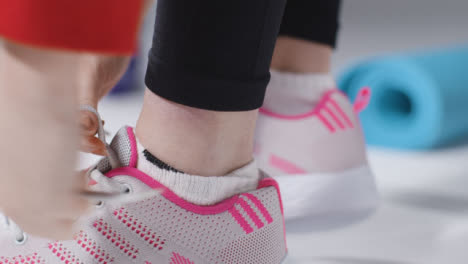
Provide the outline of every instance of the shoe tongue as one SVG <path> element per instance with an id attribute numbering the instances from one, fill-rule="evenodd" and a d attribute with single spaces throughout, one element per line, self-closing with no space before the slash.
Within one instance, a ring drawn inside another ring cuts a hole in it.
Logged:
<path id="1" fill-rule="evenodd" d="M 138 154 L 137 151 L 137 145 L 136 138 L 134 134 L 133 128 L 128 126 L 124 126 L 118 131 L 110 143 L 108 151 L 112 151 L 114 159 L 118 162 L 118 167 L 136 167 Z M 106 172 L 112 169 L 110 159 L 109 157 L 102 160 L 98 165 L 98 169 L 102 172 Z"/>

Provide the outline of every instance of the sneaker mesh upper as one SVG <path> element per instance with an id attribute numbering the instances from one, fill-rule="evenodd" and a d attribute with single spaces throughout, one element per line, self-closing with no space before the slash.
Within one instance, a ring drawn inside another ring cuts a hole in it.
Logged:
<path id="1" fill-rule="evenodd" d="M 278 192 L 275 186 L 269 186 L 228 199 L 220 204 L 208 207 L 197 206 L 187 203 L 167 189 L 161 194 L 155 192 L 143 198 L 137 195 L 162 185 L 134 168 L 120 168 L 118 173 L 108 172 L 113 181 L 130 186 L 132 192 L 123 195 L 137 198 L 109 200 L 98 206 L 91 215 L 82 218 L 79 222 L 80 230 L 72 241 L 50 241 L 30 236 L 24 245 L 15 244 L 13 237 L 6 231 L 0 235 L 0 264 L 22 263 L 49 264 L 134 263 L 149 264 L 256 263 L 266 263 L 271 264 L 280 263 L 286 254 L 286 246 L 284 236 L 284 224 Z M 119 158 L 121 165 L 125 166 L 129 164 L 132 156 L 132 142 L 133 132 L 125 127 L 118 132 L 111 145 Z M 98 166 L 101 171 L 106 172 L 112 168 L 105 158 Z"/>

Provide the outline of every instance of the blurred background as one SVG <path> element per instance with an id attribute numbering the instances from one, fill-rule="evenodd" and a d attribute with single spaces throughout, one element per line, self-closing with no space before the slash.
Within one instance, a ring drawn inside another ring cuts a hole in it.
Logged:
<path id="1" fill-rule="evenodd" d="M 370 106 L 361 116 L 369 147 L 369 158 L 376 175 L 383 203 L 376 214 L 363 222 L 338 230 L 308 233 L 288 233 L 290 256 L 299 263 L 388 264 L 423 264 L 442 263 L 459 264 L 468 263 L 468 144 L 468 116 L 468 0 L 344 0 L 341 17 L 341 28 L 337 51 L 334 57 L 334 72 L 345 90 L 352 98 L 353 84 L 346 79 L 346 73 L 356 79 L 353 71 L 361 67 L 372 77 L 376 74 L 364 67 L 371 65 L 373 69 L 383 67 L 384 73 L 377 74 L 381 83 L 370 78 L 359 76 L 359 85 L 368 83 L 373 91 L 373 98 Z M 151 40 L 154 17 L 149 16 L 142 31 L 140 52 L 126 76 L 113 93 L 101 103 L 100 109 L 108 130 L 113 133 L 123 124 L 134 125 L 141 106 L 146 56 Z M 390 106 L 382 108 L 379 99 L 380 90 L 389 91 L 397 95 Z M 412 82 L 407 82 L 401 70 L 408 68 Z"/>

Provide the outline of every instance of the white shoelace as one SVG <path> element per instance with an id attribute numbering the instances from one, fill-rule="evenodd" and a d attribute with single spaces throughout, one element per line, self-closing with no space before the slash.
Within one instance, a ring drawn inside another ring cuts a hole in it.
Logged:
<path id="1" fill-rule="evenodd" d="M 4 214 L 0 212 L 0 225 L 8 231 L 12 232 L 13 233 L 15 238 L 15 242 L 19 244 L 24 243 L 26 239 L 26 235 L 18 225 L 5 215 Z"/>

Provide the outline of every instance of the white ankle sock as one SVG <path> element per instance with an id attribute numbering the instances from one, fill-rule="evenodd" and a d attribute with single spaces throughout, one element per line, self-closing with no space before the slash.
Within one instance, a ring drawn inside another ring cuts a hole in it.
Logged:
<path id="1" fill-rule="evenodd" d="M 285 72 L 280 72 L 271 70 L 271 78 L 264 101 L 263 107 L 269 110 L 282 114 L 300 114 L 310 111 L 318 102 L 326 91 L 335 88 L 336 85 L 333 76 L 330 74 L 323 74 L 319 73 L 315 74 L 300 74 Z"/>
<path id="2" fill-rule="evenodd" d="M 161 168 L 146 159 L 143 153 L 144 147 L 138 142 L 138 159 L 137 168 L 155 179 L 179 196 L 189 202 L 199 205 L 212 205 L 222 201 L 234 195 L 256 189 L 260 178 L 260 173 L 255 161 L 252 162 L 224 176 L 213 176 L 211 177 L 192 175 Z"/>

